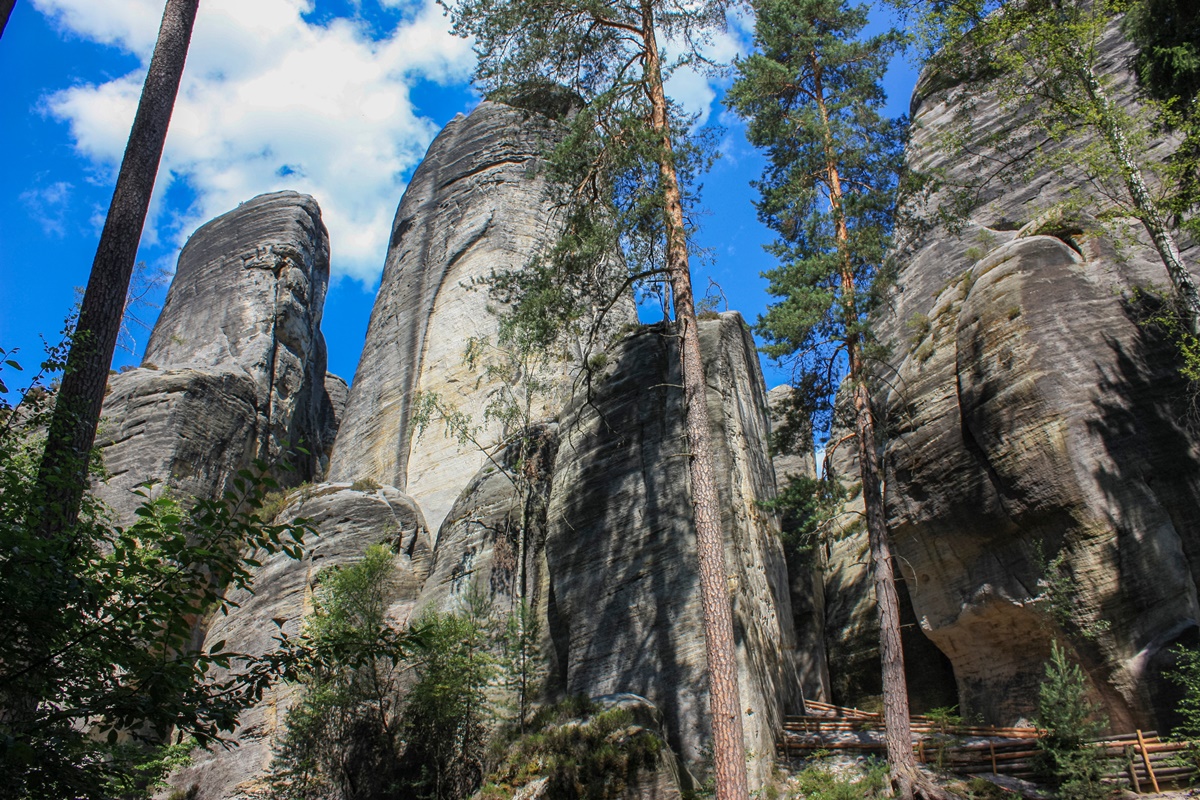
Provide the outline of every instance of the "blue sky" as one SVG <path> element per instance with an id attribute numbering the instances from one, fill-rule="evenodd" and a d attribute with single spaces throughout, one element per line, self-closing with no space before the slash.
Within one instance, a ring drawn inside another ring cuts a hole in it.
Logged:
<path id="1" fill-rule="evenodd" d="M 473 61 L 468 44 L 449 35 L 440 7 L 428 0 L 203 0 L 139 258 L 149 269 L 170 272 L 185 240 L 203 222 L 262 192 L 291 188 L 316 196 L 331 234 L 333 280 L 323 315 L 332 371 L 348 379 L 354 374 L 384 260 L 391 220 L 412 171 L 437 131 L 457 113 L 468 112 L 479 100 L 468 84 Z M 0 243 L 0 348 L 21 350 L 17 360 L 32 366 L 41 359 L 41 336 L 54 342 L 89 270 L 162 12 L 163 0 L 18 0 L 0 45 Z M 772 237 L 756 220 L 750 183 L 763 163 L 744 140 L 741 127 L 720 110 L 721 80 L 685 73 L 668 88 L 686 106 L 722 127 L 722 157 L 705 178 L 699 242 L 709 255 L 693 264 L 699 294 L 714 280 L 733 308 L 753 321 L 769 301 L 760 273 L 773 265 L 761 247 Z M 888 78 L 891 113 L 905 113 L 915 75 L 907 64 L 898 60 Z M 113 365 L 137 364 L 150 330 L 132 324 Z M 744 50 L 748 33 L 744 20 L 714 44 L 713 55 L 724 59 Z M 151 324 L 165 289 L 151 290 L 136 316 Z M 787 377 L 765 364 L 770 386 Z"/>

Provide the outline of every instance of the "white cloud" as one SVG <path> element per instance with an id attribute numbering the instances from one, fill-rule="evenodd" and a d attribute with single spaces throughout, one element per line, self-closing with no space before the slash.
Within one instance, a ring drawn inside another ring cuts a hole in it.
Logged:
<path id="1" fill-rule="evenodd" d="M 74 186 L 68 182 L 58 181 L 47 185 L 39 186 L 22 193 L 19 198 L 32 218 L 40 224 L 46 234 L 62 238 L 66 232 L 68 205 Z"/>
<path id="2" fill-rule="evenodd" d="M 200 6 L 183 83 L 174 113 L 147 233 L 179 241 L 202 222 L 259 193 L 287 188 L 308 192 L 318 199 L 331 235 L 334 271 L 371 283 L 382 268 L 391 219 L 404 186 L 403 176 L 418 163 L 436 130 L 432 122 L 416 113 L 408 86 L 420 78 L 445 84 L 467 80 L 474 63 L 469 44 L 450 35 L 439 7 L 431 0 L 377 0 L 400 11 L 399 21 L 387 36 L 373 37 L 362 20 L 336 19 L 319 26 L 304 19 L 315 10 L 310 0 L 206 0 Z M 48 111 L 69 124 L 78 153 L 112 171 L 121 157 L 142 84 L 142 72 L 98 84 L 72 87 L 48 98 Z M 34 6 L 74 34 L 125 49 L 148 63 L 161 15 L 162 0 L 33 0 Z M 184 180 L 197 196 L 190 209 L 168 208 L 162 200 L 172 181 Z"/>
<path id="3" fill-rule="evenodd" d="M 753 38 L 753 19 L 748 12 L 740 9 L 727 15 L 727 25 L 725 29 L 714 34 L 700 49 L 700 54 L 714 65 L 714 69 L 686 66 L 678 68 L 669 76 L 665 87 L 668 94 L 681 105 L 686 113 L 698 114 L 697 125 L 705 125 L 709 119 L 718 88 L 729 83 L 728 76 L 721 71 L 720 67 L 730 64 L 734 59 L 749 52 Z M 667 40 L 663 46 L 668 55 L 672 52 L 683 52 L 683 42 Z"/>

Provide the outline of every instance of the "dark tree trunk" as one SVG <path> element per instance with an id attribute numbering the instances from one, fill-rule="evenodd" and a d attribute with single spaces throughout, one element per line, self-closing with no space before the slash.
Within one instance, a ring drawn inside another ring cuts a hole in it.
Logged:
<path id="1" fill-rule="evenodd" d="M 2 37 L 13 8 L 15 4 L 15 0 L 0 0 L 0 37 Z"/>
<path id="2" fill-rule="evenodd" d="M 900 799 L 909 800 L 920 792 L 921 781 L 913 752 L 907 686 L 901 634 L 899 602 L 891 556 L 881 483 L 879 459 L 875 443 L 875 417 L 869 390 L 860 378 L 854 389 L 856 431 L 873 579 L 879 617 L 886 751 L 892 779 Z"/>
<path id="3" fill-rule="evenodd" d="M 130 280 L 188 50 L 199 0 L 167 0 L 161 27 L 88 282 L 57 398 L 38 478 L 43 500 L 42 533 L 51 537 L 74 524 L 87 480 L 87 459 L 95 439 L 111 361 L 122 320 Z"/>
<path id="4" fill-rule="evenodd" d="M 713 733 L 713 768 L 717 800 L 745 800 L 748 796 L 745 746 L 735 654 L 734 631 L 718 491 L 715 477 L 704 368 L 701 357 L 679 183 L 672 156 L 672 142 L 651 4 L 643 1 L 643 34 L 646 56 L 645 75 L 652 108 L 651 126 L 661 138 L 660 172 L 664 187 L 667 265 L 679 344 L 681 375 L 685 396 L 685 425 L 688 443 L 690 489 L 699 563 L 698 567 L 709 674 L 710 704 Z"/>

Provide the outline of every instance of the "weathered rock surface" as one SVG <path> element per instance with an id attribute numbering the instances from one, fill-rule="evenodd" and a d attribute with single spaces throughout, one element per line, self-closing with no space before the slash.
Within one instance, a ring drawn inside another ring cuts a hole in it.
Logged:
<path id="1" fill-rule="evenodd" d="M 257 196 L 201 227 L 184 246 L 165 305 L 147 345 L 143 364 L 238 369 L 253 378 L 258 392 L 258 453 L 265 459 L 279 458 L 286 446 L 303 445 L 319 456 L 327 443 L 321 440 L 328 421 L 319 416 L 325 409 L 325 345 L 320 325 L 329 275 L 329 240 L 315 199 L 292 191 Z M 319 463 L 300 464 L 304 478 L 318 476 Z"/>
<path id="2" fill-rule="evenodd" d="M 825 549 L 798 541 L 796 532 L 789 530 L 789 521 L 786 516 L 781 522 L 785 557 L 789 579 L 790 597 L 796 641 L 796 667 L 801 680 L 804 698 L 826 702 L 831 699 L 830 680 L 825 642 L 826 620 L 824 581 Z M 793 477 L 813 479 L 817 474 L 815 456 L 811 447 L 811 425 L 802 424 L 794 437 L 789 436 L 788 446 L 780 447 L 778 442 L 772 445 L 772 464 L 779 490 Z M 783 384 L 767 392 L 768 411 L 773 434 L 779 434 L 789 423 L 788 415 L 793 389 Z"/>
<path id="3" fill-rule="evenodd" d="M 534 734 L 541 737 L 552 736 L 559 729 L 570 726 L 578 737 L 581 730 L 586 737 L 588 728 L 598 723 L 598 718 L 615 713 L 626 715 L 630 724 L 605 736 L 607 743 L 615 746 L 637 768 L 611 776 L 614 781 L 621 781 L 620 796 L 623 800 L 681 800 L 694 794 L 696 787 L 693 778 L 668 745 L 661 748 L 653 765 L 637 764 L 640 759 L 630 758 L 649 736 L 662 743 L 666 741 L 662 715 L 652 703 L 637 695 L 625 693 L 591 698 L 597 709 L 586 716 L 568 721 L 560 725 L 552 725 Z M 548 800 L 562 793 L 551 788 L 549 776 L 538 776 L 514 785 L 505 784 L 505 788 L 512 791 L 511 800 Z M 482 800 L 489 795 L 479 791 L 472 800 Z M 610 722 L 601 731 L 612 727 Z"/>
<path id="4" fill-rule="evenodd" d="M 878 327 L 893 350 L 891 387 L 882 399 L 887 422 L 888 503 L 898 567 L 906 580 L 914 622 L 950 661 L 962 712 L 1009 723 L 1031 712 L 1051 638 L 1064 633 L 1048 610 L 1046 561 L 1061 552 L 1070 590 L 1069 639 L 1115 729 L 1159 727 L 1167 720 L 1161 677 L 1170 644 L 1195 635 L 1197 615 L 1195 568 L 1200 547 L 1200 454 L 1181 417 L 1181 387 L 1168 345 L 1137 323 L 1138 311 L 1129 298 L 1133 286 L 1166 285 L 1165 272 L 1139 225 L 1116 216 L 1101 226 L 1085 214 L 1067 218 L 1046 211 L 1073 193 L 1093 191 L 1077 169 L 1020 182 L 988 185 L 959 235 L 939 227 L 907 234 L 895 295 Z M 914 97 L 915 132 L 909 161 L 916 167 L 942 169 L 951 185 L 976 175 L 992 153 L 948 152 L 938 143 L 961 103 L 970 98 L 980 140 L 1004 126 L 1007 114 L 983 86 L 969 84 L 939 89 L 928 79 Z M 1111 75 L 1113 95 L 1129 107 L 1133 78 L 1123 70 L 1132 51 L 1113 26 L 1104 42 L 1101 69 Z M 829 572 L 852 573 L 857 549 L 850 541 L 830 559 L 826 592 L 840 591 L 846 619 L 872 604 L 865 590 L 856 596 L 829 582 Z M 909 659 L 909 675 L 929 675 L 940 657 Z M 1142 156 L 1149 162 L 1160 160 L 1171 144 L 1157 139 Z M 846 645 L 868 644 L 870 630 L 844 634 Z M 1197 247 L 1183 238 L 1185 263 L 1196 264 Z M 1051 147 L 1081 148 L 1078 137 Z M 1094 641 L 1079 635 L 1081 628 L 1096 632 Z"/>
<path id="5" fill-rule="evenodd" d="M 358 559 L 371 544 L 386 543 L 396 552 L 394 595 L 387 615 L 401 628 L 408 623 L 418 594 L 431 566 L 431 544 L 420 510 L 410 498 L 390 486 L 362 492 L 344 484 L 324 484 L 296 489 L 280 518 L 307 517 L 321 534 L 309 543 L 304 560 L 294 560 L 281 553 L 267 559 L 255 575 L 253 594 L 237 591 L 229 598 L 239 606 L 232 613 L 212 620 L 206 640 L 225 640 L 227 649 L 256 656 L 273 650 L 280 631 L 294 636 L 301 632 L 304 617 L 313 610 L 313 590 L 319 583 L 322 570 Z M 294 696 L 294 687 L 277 683 L 260 703 L 242 715 L 237 735 L 238 747 L 231 750 L 216 749 L 198 754 L 193 764 L 172 779 L 173 785 L 184 788 L 199 784 L 198 800 L 233 800 L 263 789 L 265 775 L 270 766 L 273 742 L 281 730 Z"/>
<path id="6" fill-rule="evenodd" d="M 431 572 L 418 600 L 419 611 L 462 612 L 472 591 L 492 604 L 494 612 L 505 615 L 515 614 L 523 600 L 541 620 L 545 617 L 547 571 L 545 561 L 546 509 L 558 442 L 557 426 L 549 424 L 526 431 L 503 448 L 471 480 L 443 522 L 435 547 Z"/>
<path id="7" fill-rule="evenodd" d="M 548 516 L 549 626 L 559 672 L 550 679 L 562 694 L 632 692 L 646 697 L 662 711 L 670 743 L 688 764 L 698 764 L 708 737 L 708 692 L 693 529 L 684 452 L 686 448 L 673 339 L 658 325 L 626 338 L 611 357 L 590 398 L 578 398 L 562 413 Z M 775 519 L 757 504 L 773 494 L 773 476 L 766 444 L 768 428 L 765 393 L 753 343 L 739 315 L 727 314 L 701 327 L 717 461 L 738 647 L 738 666 L 748 750 L 760 757 L 773 752 L 775 733 L 786 710 L 798 704 L 800 687 L 792 659 L 794 644 L 786 574 Z"/>
<path id="8" fill-rule="evenodd" d="M 495 450 L 511 433 L 498 422 L 485 420 L 485 411 L 501 386 L 501 378 L 485 375 L 486 360 L 504 354 L 485 352 L 483 365 L 466 363 L 466 349 L 472 341 L 496 342 L 497 318 L 487 308 L 493 302 L 481 282 L 493 273 L 521 268 L 557 234 L 558 225 L 549 190 L 539 171 L 541 154 L 556 125 L 544 116 L 486 101 L 466 117 L 455 117 L 434 141 L 408 187 L 396 215 L 385 269 L 331 466 L 332 480 L 372 479 L 402 488 L 419 501 L 433 530 L 437 530 L 469 480 L 487 461 L 485 450 Z M 462 443 L 436 419 L 418 437 L 413 430 L 414 403 L 419 392 L 432 395 L 479 427 L 475 443 Z M 534 400 L 530 422 L 554 417 L 564 398 L 552 390 Z"/>
<path id="9" fill-rule="evenodd" d="M 139 485 L 152 480 L 168 485 L 178 496 L 216 498 L 238 470 L 250 465 L 257 454 L 256 421 L 257 390 L 251 377 L 239 372 L 185 368 L 163 370 L 143 368 L 110 377 L 104 408 L 103 422 L 98 439 L 101 445 L 108 477 L 97 491 L 122 519 L 129 519 L 143 498 L 133 493 Z"/>
<path id="10" fill-rule="evenodd" d="M 197 230 L 183 249 L 166 304 L 150 338 L 142 368 L 112 377 L 103 412 L 105 421 L 98 439 L 111 477 L 98 492 L 122 514 L 127 515 L 139 500 L 130 491 L 143 481 L 161 481 L 184 499 L 194 496 L 214 498 L 227 488 L 227 479 L 259 457 L 271 462 L 283 458 L 288 447 L 303 444 L 313 456 L 291 456 L 297 471 L 280 475 L 281 481 L 294 483 L 319 477 L 335 432 L 345 383 L 325 372 L 325 344 L 319 328 L 328 277 L 328 238 L 314 199 L 292 192 L 283 192 L 254 198 Z"/>

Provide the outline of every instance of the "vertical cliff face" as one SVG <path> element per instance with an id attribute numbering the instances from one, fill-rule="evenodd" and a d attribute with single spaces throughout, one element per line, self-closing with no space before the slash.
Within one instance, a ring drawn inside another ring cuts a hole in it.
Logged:
<path id="1" fill-rule="evenodd" d="M 259 454 L 265 458 L 279 457 L 281 446 L 303 444 L 319 458 L 326 443 L 321 440 L 326 422 L 319 417 L 325 392 L 326 351 L 320 325 L 329 276 L 329 239 L 315 199 L 292 191 L 257 196 L 200 228 L 184 246 L 166 302 L 147 345 L 144 364 L 206 368 L 239 369 L 254 381 L 258 398 Z M 319 471 L 316 463 L 307 465 L 309 476 Z"/>
<path id="2" fill-rule="evenodd" d="M 509 433 L 499 422 L 485 420 L 485 411 L 499 384 L 466 358 L 471 341 L 495 344 L 498 327 L 485 281 L 492 273 L 523 268 L 557 233 L 555 209 L 540 170 L 540 155 L 555 133 L 554 123 L 541 115 L 485 101 L 468 116 L 454 118 L 435 140 L 409 185 L 395 217 L 385 269 L 331 467 L 332 480 L 368 478 L 404 489 L 421 503 L 432 530 L 437 530 L 466 484 L 487 459 L 479 447 L 496 448 Z M 445 406 L 456 409 L 478 426 L 477 443 L 461 443 L 436 419 L 418 436 L 413 426 L 414 403 L 419 393 L 435 396 Z M 563 397 L 553 391 L 538 400 L 532 419 L 552 417 Z"/>
<path id="3" fill-rule="evenodd" d="M 1152 727 L 1165 722 L 1161 674 L 1170 644 L 1196 634 L 1196 561 L 1200 550 L 1200 462 L 1196 439 L 1184 424 L 1181 383 L 1170 345 L 1144 324 L 1133 287 L 1166 286 L 1166 274 L 1140 225 L 1107 203 L 1081 171 L 1071 169 L 985 185 L 961 232 L 939 226 L 904 233 L 897 289 L 879 327 L 892 352 L 890 388 L 882 399 L 887 421 L 888 503 L 896 553 L 919 628 L 949 660 L 964 712 L 1007 723 L 1031 713 L 1052 637 L 1068 640 L 1115 728 Z M 937 88 L 937 76 L 926 76 L 913 102 L 914 134 L 909 158 L 915 168 L 941 170 L 948 185 L 966 184 L 999 156 L 986 139 L 1009 123 L 1009 115 L 983 83 Z M 1125 69 L 1132 52 L 1114 24 L 1100 48 L 1113 95 L 1134 111 L 1132 76 Z M 1064 629 L 1049 608 L 1047 562 L 1062 553 L 1070 620 Z M 978 147 L 948 151 L 944 137 L 970 102 Z M 865 617 L 870 595 L 842 593 L 846 620 Z M 870 631 L 845 623 L 842 635 L 847 649 L 868 644 Z M 1161 161 L 1172 142 L 1159 139 L 1140 154 L 1148 165 Z M 1067 198 L 1105 218 L 1053 210 Z M 1081 149 L 1088 139 L 1082 135 L 1046 147 Z M 852 571 L 852 556 L 832 557 L 833 570 Z M 1185 262 L 1196 265 L 1197 247 L 1184 238 Z M 926 670 L 928 663 L 909 663 L 910 676 Z M 930 209 L 947 200 L 945 191 L 929 200 Z"/>
<path id="4" fill-rule="evenodd" d="M 110 476 L 101 489 L 102 496 L 123 514 L 131 511 L 138 499 L 130 491 L 144 480 L 163 481 L 183 497 L 218 497 L 231 476 L 257 458 L 278 461 L 289 447 L 304 446 L 313 456 L 293 458 L 297 470 L 282 479 L 297 482 L 319 476 L 334 434 L 342 400 L 338 392 L 340 379 L 326 374 L 324 339 L 319 328 L 328 280 L 330 244 L 315 200 L 290 191 L 256 197 L 199 229 L 184 246 L 164 309 L 150 337 L 142 367 L 110 379 L 99 440 Z"/>
<path id="5" fill-rule="evenodd" d="M 108 448 L 112 464 L 147 441 L 168 461 L 134 464 L 139 479 L 192 469 L 197 494 L 219 489 L 229 471 L 278 446 L 284 433 L 299 430 L 324 442 L 337 430 L 329 483 L 296 489 L 284 514 L 307 516 L 322 533 L 303 562 L 275 556 L 256 571 L 254 595 L 234 597 L 239 606 L 212 624 L 207 636 L 238 652 L 265 653 L 278 629 L 301 631 L 321 569 L 355 560 L 371 543 L 388 542 L 398 555 L 392 618 L 401 627 L 425 611 L 461 611 L 469 593 L 484 593 L 502 619 L 527 602 L 540 625 L 547 698 L 637 693 L 659 707 L 668 739 L 689 765 L 702 768 L 709 737 L 707 677 L 675 339 L 665 325 L 637 330 L 594 363 L 588 394 L 570 395 L 578 358 L 556 362 L 557 380 L 531 404 L 523 430 L 508 430 L 486 418 L 501 378 L 463 357 L 468 341 L 495 340 L 497 321 L 483 283 L 494 271 L 522 268 L 556 235 L 551 195 L 538 168 L 538 156 L 555 134 L 553 122 L 514 108 L 486 102 L 449 125 L 435 141 L 399 206 L 385 272 L 357 375 L 341 413 L 342 382 L 324 374 L 317 301 L 324 296 L 327 244 L 312 201 L 292 193 L 259 198 L 202 228 L 189 243 L 147 357 L 158 362 L 114 379 L 114 409 L 122 435 Z M 783 714 L 800 706 L 800 674 L 820 663 L 820 624 L 805 625 L 805 652 L 799 652 L 777 519 L 761 505 L 775 495 L 766 393 L 753 341 L 740 315 L 726 314 L 701 324 L 737 640 L 744 721 L 756 784 L 765 781 Z M 197 782 L 203 798 L 252 796 L 260 788 L 294 693 L 282 686 L 242 719 L 235 752 L 205 754 L 174 783 L 185 788 Z M 412 424 L 419 395 L 429 393 L 477 427 L 471 445 L 444 435 L 438 419 L 419 437 Z M 634 319 L 631 302 L 616 315 Z"/>
<path id="6" fill-rule="evenodd" d="M 653 327 L 625 340 L 610 356 L 606 372 L 590 398 L 578 398 L 563 411 L 548 514 L 549 631 L 560 673 L 552 678 L 565 694 L 631 692 L 650 698 L 663 713 L 672 744 L 687 762 L 698 763 L 708 737 L 708 683 L 685 453 L 686 445 L 673 339 L 665 328 Z M 702 322 L 702 346 L 709 383 L 709 401 L 718 458 L 723 522 L 738 645 L 738 665 L 748 749 L 757 754 L 772 753 L 775 732 L 785 710 L 798 704 L 799 686 L 792 657 L 794 645 L 786 574 L 775 521 L 757 503 L 773 495 L 774 482 L 768 455 L 765 393 L 753 345 L 739 315 L 727 313 L 718 321 Z"/>

